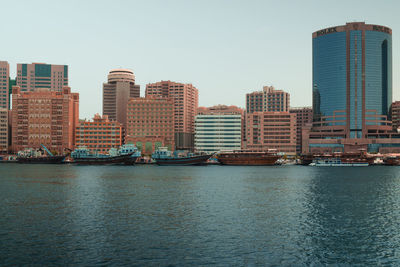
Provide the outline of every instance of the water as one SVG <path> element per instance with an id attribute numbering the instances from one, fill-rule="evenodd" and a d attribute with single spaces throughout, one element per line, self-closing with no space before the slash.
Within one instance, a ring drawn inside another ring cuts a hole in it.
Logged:
<path id="1" fill-rule="evenodd" d="M 350 265 L 400 265 L 400 167 L 310 167 L 298 166 L 256 167 L 207 166 L 191 167 L 141 166 L 104 166 L 32 165 L 0 164 L 0 265 L 62 265 L 198 266 L 321 265 L 329 264 Z"/>

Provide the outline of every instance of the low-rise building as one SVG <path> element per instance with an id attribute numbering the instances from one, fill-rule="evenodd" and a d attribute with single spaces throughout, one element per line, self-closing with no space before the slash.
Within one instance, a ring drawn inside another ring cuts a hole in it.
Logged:
<path id="1" fill-rule="evenodd" d="M 102 117 L 97 113 L 92 120 L 94 121 L 80 120 L 78 125 L 76 129 L 76 146 L 86 146 L 90 151 L 95 152 L 102 154 L 107 154 L 111 148 L 119 148 L 123 143 L 123 129 L 122 124 L 116 121 L 109 121 L 107 114 Z"/>
<path id="2" fill-rule="evenodd" d="M 127 105 L 127 122 L 125 143 L 134 143 L 142 153 L 142 155 L 150 155 L 156 149 L 161 146 L 169 147 L 170 151 L 174 149 L 174 100 L 167 98 L 149 97 L 143 98 L 130 98 Z"/>
<path id="3" fill-rule="evenodd" d="M 296 115 L 288 112 L 254 112 L 254 113 L 246 115 L 246 135 L 247 149 L 257 151 L 262 151 L 275 150 L 280 153 L 288 155 L 296 155 Z"/>
<path id="4" fill-rule="evenodd" d="M 244 110 L 235 106 L 218 105 L 210 108 L 200 107 L 198 110 L 198 114 L 195 120 L 195 150 L 199 152 L 211 153 L 215 152 L 231 150 L 239 150 L 242 146 L 242 141 L 243 119 Z"/>

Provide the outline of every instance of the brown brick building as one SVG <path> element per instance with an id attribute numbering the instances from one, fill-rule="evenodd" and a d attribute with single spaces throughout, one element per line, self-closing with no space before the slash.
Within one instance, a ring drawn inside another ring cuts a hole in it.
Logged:
<path id="1" fill-rule="evenodd" d="M 195 118 L 198 106 L 198 89 L 191 84 L 186 84 L 167 81 L 162 81 L 155 83 L 147 84 L 146 89 L 146 97 L 151 96 L 162 98 L 167 98 L 173 100 L 174 106 L 174 123 L 175 145 L 177 149 L 186 149 L 193 150 L 194 146 Z"/>
<path id="2" fill-rule="evenodd" d="M 47 88 L 37 88 L 36 91 L 28 92 L 21 92 L 20 87 L 14 85 L 12 95 L 12 151 L 17 152 L 26 148 L 30 148 L 39 149 L 41 144 L 45 145 L 49 150 L 54 151 L 60 154 L 66 149 L 74 149 L 75 139 L 75 131 L 79 118 L 79 93 L 71 93 L 70 87 L 63 87 L 61 92 L 51 91 Z"/>
<path id="3" fill-rule="evenodd" d="M 128 103 L 127 108 L 127 117 L 126 138 L 125 143 L 133 143 L 141 150 L 143 155 L 149 155 L 156 149 L 161 146 L 165 146 L 172 150 L 174 149 L 174 103 L 172 99 L 164 98 L 148 97 L 146 98 L 131 98 Z"/>

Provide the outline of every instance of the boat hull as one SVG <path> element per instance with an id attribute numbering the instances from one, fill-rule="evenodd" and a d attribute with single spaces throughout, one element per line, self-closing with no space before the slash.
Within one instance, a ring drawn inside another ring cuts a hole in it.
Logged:
<path id="1" fill-rule="evenodd" d="M 18 157 L 16 161 L 18 163 L 40 164 L 60 164 L 64 162 L 65 156 L 49 156 L 45 157 Z"/>
<path id="2" fill-rule="evenodd" d="M 311 163 L 310 166 L 321 167 L 366 167 L 370 165 L 367 163 L 342 163 L 338 164 L 332 163 Z"/>
<path id="3" fill-rule="evenodd" d="M 110 157 L 106 157 L 102 158 L 100 157 L 80 158 L 74 159 L 73 163 L 79 164 L 82 165 L 117 165 L 121 164 L 128 165 L 133 165 L 138 157 L 133 157 L 130 155 L 122 155 L 120 156 Z"/>
<path id="4" fill-rule="evenodd" d="M 243 153 L 220 153 L 218 156 L 218 161 L 223 165 L 227 165 L 248 166 L 267 166 L 276 165 L 277 160 L 281 157 L 280 156 L 267 153 L 252 153 L 247 152 Z"/>
<path id="5" fill-rule="evenodd" d="M 206 165 L 207 160 L 213 155 L 201 155 L 199 156 L 188 157 L 174 158 L 158 159 L 154 159 L 158 165 L 162 165 L 167 166 L 167 165 L 172 166 L 180 166 L 199 165 Z"/>

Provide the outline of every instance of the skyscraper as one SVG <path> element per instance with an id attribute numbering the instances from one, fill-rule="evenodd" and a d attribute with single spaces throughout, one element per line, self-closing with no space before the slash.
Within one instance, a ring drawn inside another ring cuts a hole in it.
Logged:
<path id="1" fill-rule="evenodd" d="M 33 63 L 31 64 L 17 64 L 17 70 L 16 85 L 19 86 L 22 92 L 27 91 L 33 91 L 37 88 L 47 88 L 51 91 L 55 91 L 62 92 L 62 88 L 65 86 L 68 86 L 68 65 L 56 65 L 41 63 Z"/>
<path id="2" fill-rule="evenodd" d="M 313 102 L 314 122 L 319 122 L 319 126 L 330 127 L 342 131 L 341 136 L 348 138 L 364 138 L 368 136 L 369 130 L 376 129 L 388 125 L 387 118 L 392 100 L 392 33 L 391 29 L 384 26 L 366 24 L 362 22 L 354 22 L 317 31 L 313 33 Z"/>
<path id="3" fill-rule="evenodd" d="M 186 84 L 167 81 L 163 81 L 155 83 L 147 84 L 146 89 L 146 97 L 150 96 L 173 99 L 174 105 L 174 112 L 175 120 L 174 124 L 175 138 L 175 145 L 177 149 L 187 149 L 192 150 L 194 146 L 195 117 L 198 106 L 198 89 L 191 84 Z"/>
<path id="4" fill-rule="evenodd" d="M 317 31 L 312 34 L 313 50 L 313 124 L 308 134 L 303 134 L 302 152 L 322 153 L 327 152 L 358 152 L 363 149 L 372 152 L 400 152 L 400 137 L 398 133 L 392 130 L 389 111 L 392 100 L 392 30 L 385 26 L 366 24 L 362 22 L 353 22 L 345 25 L 332 27 Z"/>
<path id="5" fill-rule="evenodd" d="M 0 61 L 0 108 L 10 109 L 9 108 L 9 65 L 7 61 Z"/>
<path id="6" fill-rule="evenodd" d="M 116 120 L 126 126 L 127 120 L 127 105 L 129 98 L 135 97 L 140 97 L 140 86 L 135 84 L 135 76 L 132 70 L 126 69 L 114 69 L 109 72 L 108 77 L 108 82 L 103 84 L 103 115 L 107 115 L 110 120 Z"/>

